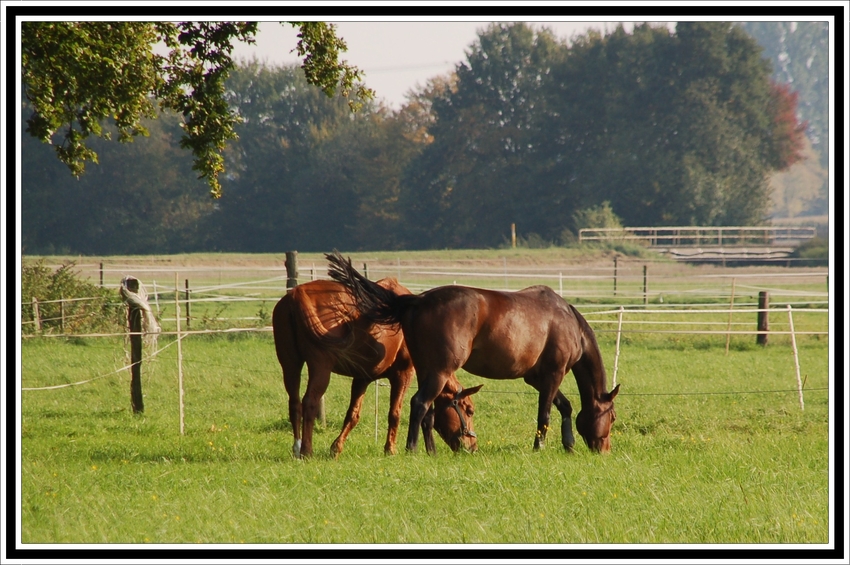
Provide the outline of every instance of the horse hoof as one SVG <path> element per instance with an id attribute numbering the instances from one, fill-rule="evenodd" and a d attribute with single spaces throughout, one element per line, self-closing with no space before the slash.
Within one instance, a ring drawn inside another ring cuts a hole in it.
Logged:
<path id="1" fill-rule="evenodd" d="M 294 442 L 292 450 L 293 454 L 294 457 L 300 459 L 301 457 L 301 449 L 302 441 L 299 439 Z"/>

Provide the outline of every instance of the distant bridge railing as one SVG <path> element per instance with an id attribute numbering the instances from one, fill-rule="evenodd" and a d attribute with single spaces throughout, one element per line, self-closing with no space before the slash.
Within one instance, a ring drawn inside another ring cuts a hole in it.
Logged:
<path id="1" fill-rule="evenodd" d="M 793 247 L 817 236 L 817 227 L 762 227 L 740 226 L 723 226 L 721 227 L 635 227 L 613 228 L 588 228 L 579 230 L 579 242 L 626 242 L 642 244 L 651 247 L 713 247 L 736 246 L 768 246 Z"/>

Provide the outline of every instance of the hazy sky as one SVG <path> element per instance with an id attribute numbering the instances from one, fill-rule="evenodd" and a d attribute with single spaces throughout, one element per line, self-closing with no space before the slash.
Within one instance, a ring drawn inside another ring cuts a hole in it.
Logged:
<path id="1" fill-rule="evenodd" d="M 404 103 L 406 93 L 418 85 L 424 86 L 428 78 L 451 72 L 456 64 L 466 58 L 465 53 L 477 37 L 477 32 L 489 25 L 490 21 L 418 21 L 392 22 L 332 21 L 337 27 L 337 34 L 347 42 L 348 51 L 340 55 L 342 59 L 364 71 L 366 85 L 375 90 L 377 99 L 384 99 L 396 110 Z M 289 25 L 282 25 L 276 22 L 261 22 L 254 46 L 239 44 L 234 50 L 234 56 L 249 58 L 255 55 L 261 61 L 278 64 L 298 63 L 299 59 L 292 51 L 297 43 L 297 30 Z M 567 39 L 592 27 L 601 31 L 615 29 L 618 22 L 528 21 L 535 27 L 549 27 L 559 38 Z M 632 29 L 633 23 L 623 22 L 627 32 Z"/>

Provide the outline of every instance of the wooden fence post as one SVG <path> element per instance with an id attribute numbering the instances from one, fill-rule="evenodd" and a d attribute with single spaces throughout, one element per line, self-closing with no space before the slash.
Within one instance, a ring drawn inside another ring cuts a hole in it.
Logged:
<path id="1" fill-rule="evenodd" d="M 795 363 L 799 400 L 801 410 L 804 410 L 804 404 L 800 371 L 799 359 L 794 327 L 792 313 L 792 307 L 788 303 L 787 307 L 790 331 Z"/>
<path id="2" fill-rule="evenodd" d="M 616 386 L 618 369 L 619 358 L 620 354 L 620 345 L 622 325 L 622 320 L 624 311 L 624 307 L 620 306 L 618 314 L 618 325 L 615 356 L 613 378 L 613 382 L 612 386 Z"/>
<path id="3" fill-rule="evenodd" d="M 99 277 L 100 285 L 101 289 L 104 285 L 103 278 L 103 262 L 100 262 Z"/>
<path id="4" fill-rule="evenodd" d="M 33 319 L 35 323 L 36 330 L 39 334 L 42 332 L 42 324 L 39 310 L 39 306 L 37 298 L 33 296 L 32 301 L 32 305 Z"/>
<path id="5" fill-rule="evenodd" d="M 293 288 L 298 285 L 297 279 L 298 275 L 297 264 L 297 251 L 288 251 L 286 254 L 285 265 L 287 273 L 286 289 Z"/>
<path id="6" fill-rule="evenodd" d="M 178 388 L 179 410 L 179 432 L 181 436 L 184 435 L 184 396 L 183 381 L 182 358 L 182 348 L 180 322 L 179 289 L 178 284 L 178 275 L 175 271 L 174 285 L 176 333 L 178 368 Z"/>
<path id="7" fill-rule="evenodd" d="M 767 345 L 768 341 L 769 321 L 768 311 L 769 307 L 769 293 L 766 291 L 760 291 L 759 294 L 758 308 L 757 329 L 759 333 L 757 335 L 757 344 L 762 346 Z"/>
<path id="8" fill-rule="evenodd" d="M 131 404 L 134 413 L 142 413 L 144 409 L 141 378 L 142 344 L 142 310 L 134 304 L 128 302 L 128 326 L 130 334 L 131 356 Z M 138 280 L 131 277 L 127 277 L 124 282 L 128 291 L 135 293 L 139 292 L 140 284 Z"/>
<path id="9" fill-rule="evenodd" d="M 614 259 L 614 269 L 613 286 L 614 296 L 618 295 L 617 294 L 617 288 L 618 266 L 618 258 L 615 254 Z"/>
<path id="10" fill-rule="evenodd" d="M 730 304 L 730 308 L 727 327 L 726 346 L 725 353 L 728 357 L 731 335 L 730 333 L 731 329 L 732 319 L 734 306 L 735 286 L 735 278 L 732 279 L 731 293 Z"/>
<path id="11" fill-rule="evenodd" d="M 189 330 L 190 328 L 190 297 L 189 280 L 185 278 L 185 287 L 186 309 L 186 329 Z"/>
<path id="12" fill-rule="evenodd" d="M 512 248 L 516 248 L 517 244 L 516 233 L 516 225 L 515 223 L 511 223 L 511 236 Z"/>
<path id="13" fill-rule="evenodd" d="M 645 264 L 643 267 L 643 284 L 644 304 L 647 305 L 648 303 L 648 298 L 647 275 L 647 267 Z"/>
<path id="14" fill-rule="evenodd" d="M 59 304 L 60 310 L 60 332 L 65 334 L 65 306 L 64 297 L 60 295 L 60 300 Z"/>

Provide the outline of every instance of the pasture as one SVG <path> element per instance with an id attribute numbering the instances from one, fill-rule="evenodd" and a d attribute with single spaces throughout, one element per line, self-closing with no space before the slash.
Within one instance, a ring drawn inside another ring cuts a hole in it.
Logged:
<path id="1" fill-rule="evenodd" d="M 596 331 L 611 383 L 616 349 L 617 305 L 627 304 L 616 382 L 621 384 L 610 455 L 593 455 L 579 439 L 574 454 L 565 454 L 553 429 L 544 450 L 533 452 L 537 394 L 523 382 L 485 380 L 463 372 L 457 375 L 464 387 L 485 383 L 475 398 L 479 452 L 453 454 L 439 438 L 434 458 L 423 453 L 383 456 L 388 387 L 378 387 L 377 440 L 374 387 L 368 390 L 362 417 L 337 461 L 328 453 L 347 407 L 350 379 L 334 375 L 326 397 L 326 423 L 315 428 L 315 458 L 293 460 L 285 394 L 270 331 L 194 334 L 182 338 L 186 433 L 178 434 L 177 350 L 173 334 L 160 335 L 156 359 L 143 364 L 144 414 L 133 415 L 129 401 L 129 373 L 125 370 L 80 386 L 20 392 L 21 541 L 25 544 L 323 543 L 408 544 L 482 543 L 579 544 L 827 544 L 830 536 L 830 417 L 829 342 L 827 332 L 827 314 L 807 310 L 825 306 L 823 277 L 760 280 L 756 276 L 779 268 L 726 269 L 652 263 L 652 273 L 666 269 L 671 275 L 655 284 L 666 308 L 672 302 L 697 308 L 730 302 L 729 272 L 737 279 L 735 307 L 753 308 L 753 293 L 762 287 L 794 306 L 796 341 L 804 384 L 805 410 L 800 410 L 790 336 L 777 332 L 765 347 L 755 345 L 755 313 L 638 313 L 644 303 L 639 268 L 621 279 L 615 296 L 611 278 L 528 280 L 513 275 L 510 251 L 497 250 L 467 257 L 455 251 L 418 259 L 416 268 L 392 255 L 353 256 L 356 264 L 370 261 L 370 278 L 400 274 L 403 283 L 440 284 L 464 270 L 476 272 L 457 283 L 516 288 L 536 283 L 565 285 L 565 297 L 578 306 Z M 21 344 L 21 387 L 36 388 L 88 380 L 127 365 L 124 337 L 55 337 L 24 339 Z M 192 330 L 263 325 L 263 304 L 270 313 L 282 285 L 281 280 L 215 291 L 253 301 L 193 303 Z M 602 271 L 608 259 L 583 266 L 550 250 L 525 250 L 524 272 L 545 274 Z M 219 273 L 194 274 L 193 265 L 209 265 L 210 256 L 169 258 L 202 286 L 231 284 L 238 277 L 223 260 Z M 173 329 L 174 310 L 162 294 L 160 312 L 164 330 Z M 260 261 L 237 271 L 244 282 L 270 279 L 281 274 L 249 273 Z M 771 313 L 771 330 L 786 332 L 789 316 L 781 309 Z M 561 388 L 578 411 L 576 383 L 568 373 Z M 150 274 L 126 269 L 151 290 Z M 324 262 L 299 255 L 300 267 Z M 406 401 L 400 434 L 406 435 L 408 410 Z M 161 277 L 173 288 L 174 271 Z M 661 310 L 656 293 L 648 305 Z M 701 272 L 726 278 L 698 278 Z M 731 328 L 729 353 L 724 332 Z"/>

